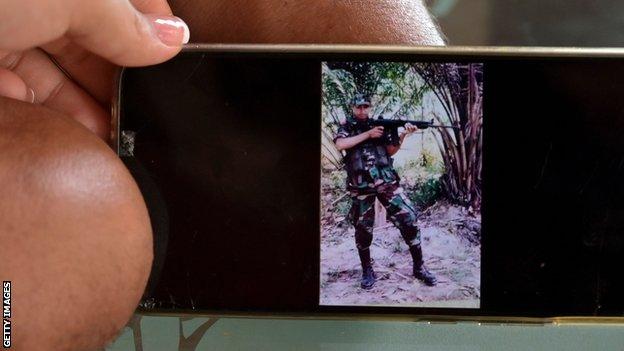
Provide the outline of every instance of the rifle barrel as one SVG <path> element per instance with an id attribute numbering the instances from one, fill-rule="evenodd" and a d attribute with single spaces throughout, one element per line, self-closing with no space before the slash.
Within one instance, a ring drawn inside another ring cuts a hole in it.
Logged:
<path id="1" fill-rule="evenodd" d="M 452 126 L 438 125 L 431 125 L 430 127 L 446 128 L 449 128 L 458 129 L 460 128 L 456 126 Z"/>

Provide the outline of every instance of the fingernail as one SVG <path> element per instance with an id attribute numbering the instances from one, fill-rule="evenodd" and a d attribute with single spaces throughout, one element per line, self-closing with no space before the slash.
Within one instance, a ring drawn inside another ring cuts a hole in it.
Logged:
<path id="1" fill-rule="evenodd" d="M 159 39 L 167 46 L 179 46 L 188 43 L 190 36 L 190 31 L 186 23 L 180 18 L 173 16 L 163 16 L 147 15 Z"/>
<path id="2" fill-rule="evenodd" d="M 33 89 L 32 88 L 28 88 L 27 90 L 26 101 L 31 103 L 35 103 L 35 93 Z"/>

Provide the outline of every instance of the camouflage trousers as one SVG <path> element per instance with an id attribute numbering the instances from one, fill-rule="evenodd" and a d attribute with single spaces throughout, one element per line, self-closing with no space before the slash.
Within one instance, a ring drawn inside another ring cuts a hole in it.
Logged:
<path id="1" fill-rule="evenodd" d="M 373 231 L 375 216 L 375 199 L 379 199 L 380 203 L 384 206 L 387 212 L 387 218 L 399 229 L 402 236 L 408 246 L 420 244 L 420 232 L 416 224 L 417 216 L 417 211 L 411 202 L 404 193 L 403 188 L 396 184 L 383 184 L 375 188 L 372 192 L 362 193 L 352 193 L 351 221 L 355 228 L 355 235 L 356 245 L 359 250 L 364 250 L 370 247 L 373 237 Z"/>

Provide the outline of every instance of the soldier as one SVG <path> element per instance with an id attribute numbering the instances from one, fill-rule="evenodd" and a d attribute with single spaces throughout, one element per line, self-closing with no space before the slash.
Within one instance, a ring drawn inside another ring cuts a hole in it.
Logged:
<path id="1" fill-rule="evenodd" d="M 399 184 L 400 179 L 392 164 L 392 156 L 398 151 L 405 137 L 418 129 L 414 126 L 406 123 L 405 130 L 395 144 L 390 144 L 384 135 L 383 126 L 371 128 L 368 122 L 371 106 L 369 97 L 363 94 L 356 94 L 351 105 L 353 114 L 345 123 L 340 126 L 334 141 L 339 150 L 346 150 L 345 161 L 347 172 L 347 189 L 350 193 L 352 201 L 350 217 L 355 229 L 355 240 L 362 266 L 361 288 L 366 289 L 372 288 L 376 279 L 370 256 L 370 247 L 373 237 L 375 198 L 386 208 L 388 218 L 397 227 L 408 246 L 413 260 L 413 276 L 429 286 L 435 285 L 437 279 L 424 267 L 420 238 L 420 232 L 416 224 L 417 212 Z"/>

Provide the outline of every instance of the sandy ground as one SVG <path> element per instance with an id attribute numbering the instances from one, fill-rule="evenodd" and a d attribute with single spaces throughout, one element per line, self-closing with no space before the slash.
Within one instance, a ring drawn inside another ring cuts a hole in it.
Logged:
<path id="1" fill-rule="evenodd" d="M 428 268 L 438 279 L 438 284 L 430 288 L 412 277 L 412 260 L 406 245 L 402 239 L 398 230 L 389 222 L 376 228 L 371 253 L 374 269 L 377 274 L 377 282 L 371 290 L 360 289 L 361 268 L 355 245 L 353 228 L 343 221 L 332 225 L 325 225 L 321 240 L 321 284 L 320 305 L 369 305 L 470 308 L 478 308 L 480 295 L 480 217 L 468 214 L 465 209 L 447 204 L 439 203 L 430 208 L 421 215 L 419 220 L 425 263 Z"/>

